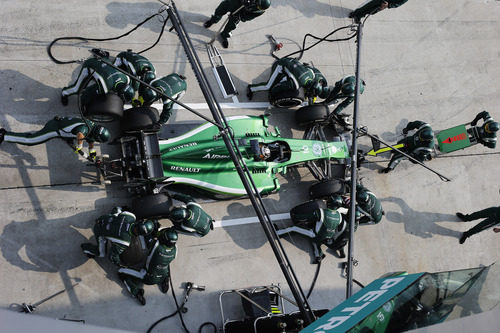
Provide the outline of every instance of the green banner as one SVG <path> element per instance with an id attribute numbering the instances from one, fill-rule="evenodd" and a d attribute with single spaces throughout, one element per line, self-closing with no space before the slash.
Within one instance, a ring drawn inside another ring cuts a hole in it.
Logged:
<path id="1" fill-rule="evenodd" d="M 320 318 L 304 329 L 299 332 L 304 333 L 310 333 L 345 332 L 353 327 L 394 297 L 400 293 L 413 283 L 425 273 L 414 274 L 377 279 Z"/>
<path id="2" fill-rule="evenodd" d="M 465 125 L 460 125 L 455 127 L 444 130 L 438 133 L 436 137 L 437 139 L 439 150 L 444 153 L 447 153 L 462 149 L 471 146 L 469 138 Z"/>

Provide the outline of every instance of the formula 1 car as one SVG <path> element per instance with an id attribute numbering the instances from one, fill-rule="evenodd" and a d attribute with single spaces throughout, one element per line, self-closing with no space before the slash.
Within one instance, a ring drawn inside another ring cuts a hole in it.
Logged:
<path id="1" fill-rule="evenodd" d="M 240 197 L 247 194 L 227 149 L 216 125 L 207 122 L 180 136 L 164 140 L 158 138 L 158 128 L 154 125 L 158 117 L 158 111 L 151 107 L 140 107 L 126 110 L 122 122 L 123 135 L 120 140 L 123 155 L 118 159 L 101 158 L 97 164 L 106 180 L 125 180 L 129 190 L 143 196 L 162 192 L 165 186 L 179 185 L 193 187 L 201 191 L 203 195 L 217 199 L 224 199 Z M 348 166 L 349 152 L 347 143 L 343 137 L 334 132 L 330 141 L 328 141 L 320 123 L 314 120 L 309 121 L 309 127 L 306 131 L 303 139 L 281 138 L 279 130 L 268 125 L 268 116 L 242 116 L 228 117 L 227 120 L 244 161 L 260 193 L 264 195 L 278 191 L 280 187 L 277 177 L 277 173 L 285 173 L 289 166 L 307 166 L 316 179 L 323 181 L 313 188 L 313 198 L 334 192 L 342 191 L 349 173 Z"/>

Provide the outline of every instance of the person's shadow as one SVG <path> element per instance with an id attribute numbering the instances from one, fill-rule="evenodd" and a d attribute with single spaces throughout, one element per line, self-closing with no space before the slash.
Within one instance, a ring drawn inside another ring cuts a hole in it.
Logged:
<path id="1" fill-rule="evenodd" d="M 321 2 L 317 0 L 310 0 L 305 2 L 299 1 L 287 1 L 289 0 L 277 1 L 275 0 L 271 2 L 271 6 L 270 10 L 278 11 L 280 6 L 289 6 L 295 9 L 302 16 L 308 17 L 323 16 L 339 18 L 347 18 L 349 13 L 354 9 L 345 8 L 340 6 L 331 5 L 327 3 Z"/>
<path id="2" fill-rule="evenodd" d="M 385 215 L 385 219 L 391 222 L 398 223 L 404 223 L 405 231 L 410 234 L 423 238 L 429 238 L 436 234 L 456 238 L 460 238 L 461 232 L 438 225 L 437 222 L 457 222 L 457 217 L 453 214 L 445 214 L 429 212 L 423 212 L 417 211 L 408 206 L 406 202 L 400 198 L 394 197 L 381 198 L 380 202 L 396 204 L 400 211 L 392 210 L 392 209 L 390 204 L 384 204 Z"/>

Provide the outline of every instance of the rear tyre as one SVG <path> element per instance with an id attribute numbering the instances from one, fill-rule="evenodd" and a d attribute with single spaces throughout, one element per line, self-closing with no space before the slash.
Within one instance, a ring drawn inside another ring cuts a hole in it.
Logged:
<path id="1" fill-rule="evenodd" d="M 303 89 L 296 90 L 288 91 L 284 91 L 274 94 L 270 94 L 270 103 L 274 106 L 280 108 L 290 108 L 298 106 L 303 103 L 305 99 L 305 95 Z"/>
<path id="2" fill-rule="evenodd" d="M 132 205 L 132 212 L 136 215 L 137 219 L 153 219 L 164 218 L 169 216 L 172 205 L 172 199 L 164 193 L 154 194 L 139 197 L 133 200 Z"/>
<path id="3" fill-rule="evenodd" d="M 87 105 L 83 110 L 83 115 L 87 118 L 93 121 L 98 122 L 111 122 L 120 119 L 123 115 L 124 104 L 122 99 L 117 95 L 113 93 L 108 93 L 108 94 L 100 96 Z"/>
<path id="4" fill-rule="evenodd" d="M 136 107 L 129 109 L 125 110 L 123 116 L 121 123 L 121 128 L 124 133 L 130 132 L 134 132 L 142 130 L 145 131 L 158 131 L 159 129 L 158 120 L 159 122 L 159 114 L 158 110 L 152 107 Z"/>
<path id="5" fill-rule="evenodd" d="M 310 105 L 303 107 L 299 109 L 295 112 L 295 118 L 297 123 L 301 126 L 308 126 L 314 123 L 321 122 L 325 120 L 329 113 L 329 109 L 327 105 L 319 104 L 313 104 L 315 105 Z"/>
<path id="6" fill-rule="evenodd" d="M 344 194 L 344 184 L 338 180 L 333 179 L 329 180 L 322 181 L 311 186 L 309 190 L 309 196 L 313 199 L 319 199 L 327 197 L 333 194 Z"/>

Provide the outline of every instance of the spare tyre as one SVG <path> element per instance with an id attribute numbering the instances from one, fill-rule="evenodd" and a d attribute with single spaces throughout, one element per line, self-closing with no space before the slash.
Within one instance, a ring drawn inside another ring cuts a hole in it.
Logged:
<path id="1" fill-rule="evenodd" d="M 304 89 L 299 89 L 297 90 L 288 90 L 279 92 L 274 94 L 270 93 L 269 99 L 271 104 L 276 107 L 281 108 L 290 108 L 295 107 L 300 105 L 304 102 L 305 98 Z"/>

